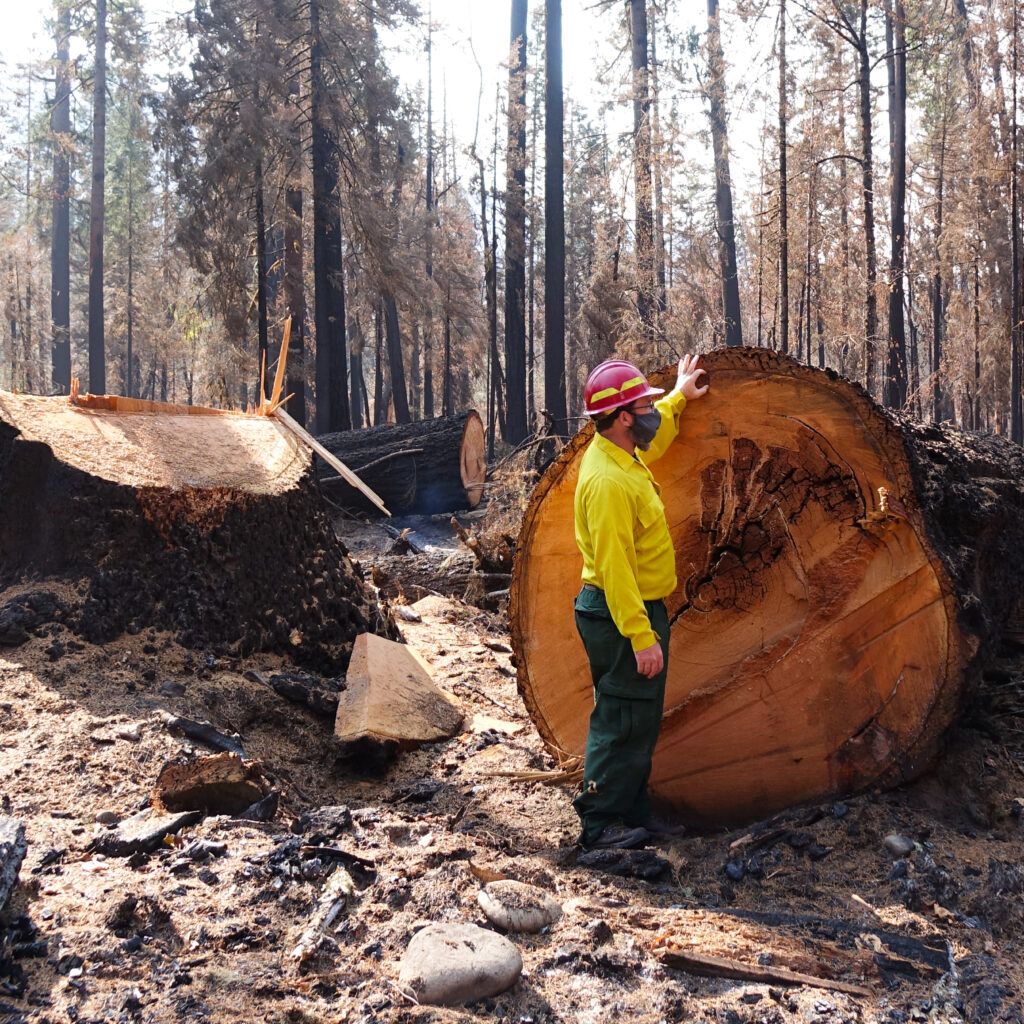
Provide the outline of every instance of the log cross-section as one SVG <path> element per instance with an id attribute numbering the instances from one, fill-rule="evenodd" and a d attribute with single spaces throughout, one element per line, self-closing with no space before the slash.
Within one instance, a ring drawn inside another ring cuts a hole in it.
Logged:
<path id="1" fill-rule="evenodd" d="M 692 822 L 747 821 L 788 805 L 910 778 L 928 765 L 978 665 L 980 648 L 991 647 L 1006 609 L 998 578 L 987 579 L 978 567 L 991 561 L 991 533 L 1007 544 L 1022 531 L 1024 499 L 1017 448 L 899 423 L 879 409 L 859 387 L 831 373 L 810 369 L 767 350 L 729 350 L 704 356 L 711 385 L 708 395 L 683 413 L 679 438 L 651 468 L 659 483 L 675 548 L 678 588 L 667 599 L 671 625 L 670 662 L 664 719 L 651 779 L 652 792 Z M 573 497 L 580 459 L 593 433 L 590 427 L 570 442 L 537 487 L 523 522 L 512 585 L 510 616 L 521 694 L 548 745 L 571 755 L 583 752 L 592 698 L 591 680 L 571 612 L 582 565 L 573 537 Z M 957 523 L 950 489 L 966 501 L 987 489 L 993 496 L 975 526 Z M 652 382 L 670 387 L 675 373 L 662 370 Z M 955 468 L 956 488 L 935 482 Z M 998 459 L 975 449 L 996 444 Z"/>

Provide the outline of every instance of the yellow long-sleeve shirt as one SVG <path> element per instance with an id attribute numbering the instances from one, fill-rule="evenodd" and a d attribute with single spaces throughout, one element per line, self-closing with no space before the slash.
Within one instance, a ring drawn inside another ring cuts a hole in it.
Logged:
<path id="1" fill-rule="evenodd" d="M 673 592 L 677 583 L 674 552 L 659 488 L 647 465 L 662 455 L 677 436 L 679 416 L 686 405 L 682 393 L 666 395 L 655 404 L 663 419 L 649 451 L 628 453 L 596 432 L 582 459 L 575 495 L 575 536 L 584 561 L 582 581 L 603 589 L 610 613 L 619 632 L 630 639 L 634 651 L 645 650 L 660 639 L 651 627 L 643 602 L 664 598 Z"/>

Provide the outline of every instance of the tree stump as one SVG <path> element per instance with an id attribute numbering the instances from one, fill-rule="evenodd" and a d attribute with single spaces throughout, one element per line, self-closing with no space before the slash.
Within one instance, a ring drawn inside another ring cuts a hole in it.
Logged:
<path id="1" fill-rule="evenodd" d="M 930 765 L 943 734 L 988 657 L 994 654 L 1004 624 L 1019 616 L 1024 532 L 1024 452 L 1007 441 L 900 421 L 876 406 L 860 387 L 827 371 L 814 370 L 767 350 L 731 348 L 704 356 L 712 390 L 683 414 L 679 438 L 651 468 L 660 485 L 676 553 L 678 588 L 667 600 L 671 625 L 669 674 L 662 733 L 654 758 L 651 791 L 690 822 L 741 823 L 791 805 L 910 779 Z M 591 680 L 571 612 L 583 565 L 574 542 L 573 500 L 580 459 L 594 429 L 590 426 L 573 439 L 538 484 L 523 520 L 511 590 L 510 619 L 522 697 L 549 748 L 582 754 L 592 702 Z M 652 382 L 667 388 L 675 381 L 673 368 L 653 375 Z"/>
<path id="2" fill-rule="evenodd" d="M 398 425 L 382 425 L 366 429 L 321 435 L 316 439 L 351 469 L 381 497 L 389 511 L 395 514 L 411 513 L 430 514 L 474 508 L 481 501 L 486 473 L 485 432 L 478 412 L 471 410 L 461 414 Z M 333 500 L 350 509 L 364 511 L 373 509 L 368 501 L 328 466 L 323 465 L 320 470 L 321 484 Z"/>
<path id="3" fill-rule="evenodd" d="M 76 406 L 66 398 L 44 398 L 2 393 L 0 401 L 0 615 L 15 643 L 57 619 L 91 642 L 100 643 L 149 627 L 173 632 L 188 646 L 242 654 L 274 649 L 311 668 L 331 675 L 346 666 L 355 635 L 378 627 L 382 617 L 325 516 L 307 450 L 272 418 L 150 404 L 151 411 L 116 412 L 114 400 L 89 397 Z"/>

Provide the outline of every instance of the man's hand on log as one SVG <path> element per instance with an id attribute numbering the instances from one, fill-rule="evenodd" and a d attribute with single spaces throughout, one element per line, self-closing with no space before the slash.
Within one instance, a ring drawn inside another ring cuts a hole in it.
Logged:
<path id="1" fill-rule="evenodd" d="M 664 667 L 664 656 L 660 643 L 656 643 L 645 649 L 635 652 L 638 673 L 647 678 L 654 678 Z"/>
<path id="2" fill-rule="evenodd" d="M 689 402 L 704 395 L 708 389 L 708 385 L 697 386 L 697 382 L 706 370 L 696 368 L 699 356 L 695 354 L 687 354 L 680 359 L 677 372 L 677 379 L 672 393 L 682 393 Z"/>

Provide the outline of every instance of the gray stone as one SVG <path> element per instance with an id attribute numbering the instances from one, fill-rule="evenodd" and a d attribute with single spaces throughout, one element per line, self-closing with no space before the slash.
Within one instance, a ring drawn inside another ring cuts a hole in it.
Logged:
<path id="1" fill-rule="evenodd" d="M 558 921 L 562 914 L 561 906 L 544 891 L 532 885 L 512 880 L 499 880 L 487 884 L 477 895 L 478 903 L 490 922 L 503 930 L 513 932 L 538 932 Z"/>
<path id="2" fill-rule="evenodd" d="M 883 844 L 886 850 L 892 854 L 896 859 L 905 858 L 915 850 L 915 843 L 910 839 L 904 836 L 897 834 L 890 834 L 885 839 Z"/>
<path id="3" fill-rule="evenodd" d="M 518 948 L 505 937 L 474 925 L 432 924 L 419 931 L 410 942 L 399 968 L 399 982 L 420 1004 L 457 1005 L 499 994 L 515 983 L 522 971 L 522 959 Z"/>

